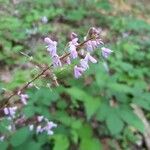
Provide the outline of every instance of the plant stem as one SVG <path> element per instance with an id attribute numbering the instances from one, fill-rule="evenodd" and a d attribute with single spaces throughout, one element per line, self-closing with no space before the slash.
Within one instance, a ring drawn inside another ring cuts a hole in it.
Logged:
<path id="1" fill-rule="evenodd" d="M 47 67 L 43 70 L 40 72 L 42 73 L 40 73 L 31 80 L 25 84 L 24 83 L 23 87 L 18 90 L 11 95 L 5 100 L 4 105 L 0 108 L 3 108 L 9 104 L 10 99 L 16 95 L 18 95 L 18 92 L 20 94 L 32 83 L 39 78 L 48 70 L 54 65 L 52 63 L 51 65 Z M 92 38 L 89 39 L 84 41 L 78 45 L 77 46 L 76 48 L 78 52 L 80 50 L 83 45 L 84 47 L 84 44 L 90 40 L 94 39 Z M 65 58 L 69 56 L 70 55 L 70 51 L 69 53 L 62 55 L 60 58 L 61 61 Z"/>

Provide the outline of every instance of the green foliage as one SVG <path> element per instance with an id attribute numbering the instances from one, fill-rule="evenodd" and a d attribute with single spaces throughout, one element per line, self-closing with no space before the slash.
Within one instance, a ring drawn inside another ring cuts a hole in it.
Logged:
<path id="1" fill-rule="evenodd" d="M 1 9 L 0 12 L 0 67 L 0 89 L 1 99 L 5 96 L 4 89 L 7 91 L 12 90 L 27 82 L 41 70 L 31 63 L 31 57 L 39 64 L 50 64 L 51 61 L 45 50 L 42 37 L 49 36 L 60 41 L 59 53 L 62 54 L 64 45 L 67 39 L 66 34 L 71 31 L 78 33 L 81 42 L 80 35 L 85 36 L 85 32 L 89 27 L 94 26 L 102 27 L 102 35 L 106 35 L 105 39 L 108 43 L 108 47 L 114 51 L 108 60 L 103 60 L 100 55 L 99 49 L 96 55 L 100 62 L 95 65 L 91 65 L 90 68 L 81 79 L 77 80 L 72 77 L 72 67 L 65 66 L 62 70 L 58 69 L 54 70 L 60 84 L 59 88 L 46 87 L 46 84 L 52 81 L 48 78 L 39 80 L 34 82 L 40 89 L 32 87 L 25 91 L 29 96 L 28 105 L 23 108 L 22 113 L 28 118 L 32 117 L 37 114 L 42 115 L 57 123 L 58 127 L 54 131 L 54 136 L 49 136 L 42 134 L 38 135 L 31 133 L 27 127 L 18 129 L 16 132 L 10 134 L 6 127 L 11 123 L 7 120 L 0 121 L 0 134 L 4 133 L 8 136 L 4 142 L 0 142 L 0 149 L 4 150 L 9 149 L 34 150 L 48 149 L 57 150 L 70 150 L 74 147 L 80 150 L 101 150 L 106 147 L 104 141 L 108 141 L 109 148 L 116 149 L 114 140 L 118 140 L 119 145 L 123 149 L 132 149 L 131 143 L 136 145 L 137 140 L 136 133 L 144 134 L 144 126 L 140 118 L 134 112 L 132 104 L 136 105 L 144 111 L 146 117 L 150 115 L 150 96 L 149 92 L 150 78 L 150 43 L 150 25 L 144 19 L 140 19 L 131 13 L 125 12 L 121 13 L 114 10 L 113 5 L 107 0 L 94 1 L 88 0 L 68 0 L 59 1 L 51 0 L 43 1 L 37 0 L 29 1 L 31 0 L 20 1 L 15 4 L 7 0 L 0 0 Z M 9 71 L 11 76 L 5 83 L 4 77 L 7 77 L 5 70 Z M 47 24 L 42 22 L 44 15 L 48 20 Z M 29 56 L 20 55 L 22 52 Z M 108 70 L 105 68 L 108 64 Z"/>
<path id="2" fill-rule="evenodd" d="M 24 143 L 28 138 L 30 134 L 30 132 L 28 128 L 22 128 L 20 129 L 14 133 L 14 134 L 10 140 L 10 142 L 14 148 L 15 147 L 18 146 Z"/>
<path id="3" fill-rule="evenodd" d="M 107 124 L 109 131 L 110 129 L 111 134 L 114 134 L 112 135 L 119 133 L 121 132 L 119 131 L 122 131 L 124 124 L 119 115 L 115 114 L 116 113 L 112 113 L 108 115 L 106 119 L 106 126 Z"/>
<path id="4" fill-rule="evenodd" d="M 68 89 L 67 91 L 71 96 L 77 100 L 79 100 L 83 102 L 84 104 L 85 109 L 87 117 L 87 119 L 89 119 L 95 114 L 97 110 L 100 106 L 100 100 L 98 98 L 94 98 L 86 93 L 87 92 L 82 91 L 82 89 L 80 89 L 73 87 L 75 88 Z"/>
<path id="5" fill-rule="evenodd" d="M 63 150 L 67 150 L 69 146 L 69 142 L 66 136 L 60 135 L 56 135 L 55 137 L 54 135 L 55 144 L 53 149 L 56 150 L 61 150 L 59 149 Z"/>

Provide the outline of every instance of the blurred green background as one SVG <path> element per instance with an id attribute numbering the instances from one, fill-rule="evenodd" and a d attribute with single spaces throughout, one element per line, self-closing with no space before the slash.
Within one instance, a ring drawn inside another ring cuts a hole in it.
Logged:
<path id="1" fill-rule="evenodd" d="M 21 85 L 28 81 L 40 72 L 41 68 L 35 67 L 40 64 L 50 64 L 50 60 L 45 49 L 43 41 L 44 37 L 48 36 L 58 41 L 60 55 L 64 53 L 63 49 L 68 39 L 69 33 L 74 32 L 78 34 L 81 42 L 90 27 L 98 27 L 102 28 L 101 36 L 108 47 L 114 51 L 107 61 L 100 59 L 98 64 L 90 66 L 90 69 L 86 72 L 82 78 L 78 80 L 74 79 L 71 69 L 65 68 L 55 71 L 57 77 L 60 84 L 59 88 L 48 88 L 46 84 L 51 84 L 51 80 L 42 78 L 34 82 L 39 89 L 33 88 L 26 90 L 30 98 L 28 104 L 22 111 L 27 117 L 31 117 L 37 114 L 43 115 L 58 124 L 53 136 L 29 134 L 22 132 L 19 137 L 14 134 L 4 142 L 0 142 L 0 149 L 7 149 L 8 145 L 10 149 L 25 150 L 37 149 L 52 150 L 137 150 L 148 149 L 147 140 L 145 133 L 149 131 L 144 128 L 143 118 L 148 122 L 150 118 L 150 19 L 150 1 L 131 0 L 59 0 L 0 0 L 0 85 L 1 101 Z M 0 132 L 2 132 L 4 127 L 4 122 L 0 121 Z M 30 61 L 32 56 L 34 63 Z M 22 140 L 18 144 L 17 140 Z M 144 116 L 140 117 L 141 112 Z"/>

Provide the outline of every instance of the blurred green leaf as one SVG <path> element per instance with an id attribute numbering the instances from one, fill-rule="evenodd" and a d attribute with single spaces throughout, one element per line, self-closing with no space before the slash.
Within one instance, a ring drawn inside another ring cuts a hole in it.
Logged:
<path id="1" fill-rule="evenodd" d="M 121 113 L 119 113 L 121 117 L 125 122 L 134 127 L 138 129 L 139 131 L 144 132 L 144 126 L 142 122 L 134 113 L 134 112 L 129 109 L 130 108 L 125 107 L 121 107 L 120 112 Z"/>
<path id="2" fill-rule="evenodd" d="M 10 140 L 10 141 L 13 147 L 14 146 L 15 147 L 20 145 L 24 143 L 30 135 L 30 132 L 28 128 L 22 128 L 18 130 L 13 134 L 13 135 Z"/>
<path id="3" fill-rule="evenodd" d="M 102 147 L 98 139 L 91 138 L 93 139 L 89 138 L 86 138 L 82 139 L 79 150 L 102 150 Z"/>
<path id="4" fill-rule="evenodd" d="M 4 141 L 2 142 L 0 142 L 0 149 L 3 150 L 7 150 L 8 148 L 8 143 Z"/>
<path id="5" fill-rule="evenodd" d="M 54 135 L 55 143 L 53 150 L 68 150 L 69 144 L 69 142 L 66 136 L 62 135 Z"/>
<path id="6" fill-rule="evenodd" d="M 106 123 L 106 124 L 112 135 L 114 135 L 120 133 L 122 131 L 124 124 L 122 120 L 119 115 L 116 115 L 118 114 L 111 112 L 113 113 L 111 113 L 107 116 Z"/>

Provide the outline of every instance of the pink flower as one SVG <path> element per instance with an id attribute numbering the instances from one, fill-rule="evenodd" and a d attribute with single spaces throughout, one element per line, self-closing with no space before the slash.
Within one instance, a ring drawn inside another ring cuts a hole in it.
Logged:
<path id="1" fill-rule="evenodd" d="M 80 67 L 79 68 L 76 64 L 74 67 L 74 74 L 75 78 L 78 78 L 83 75 L 81 74 L 86 70 L 84 68 Z"/>
<path id="2" fill-rule="evenodd" d="M 91 53 L 87 53 L 84 59 L 87 61 L 89 61 L 93 63 L 97 63 L 97 60 L 93 57 L 89 54 Z"/>
<path id="3" fill-rule="evenodd" d="M 108 58 L 108 57 L 113 51 L 107 48 L 103 47 L 101 48 L 102 50 L 102 55 L 104 58 Z"/>
<path id="4" fill-rule="evenodd" d="M 89 40 L 89 41 L 85 43 L 85 47 L 88 52 L 91 52 L 92 51 L 102 44 L 104 43 L 100 40 L 102 39 L 96 39 L 94 40 Z"/>
<path id="5" fill-rule="evenodd" d="M 89 68 L 88 61 L 84 60 L 86 59 L 81 59 L 80 62 L 80 66 L 86 70 Z"/>
<path id="6" fill-rule="evenodd" d="M 78 44 L 77 40 L 78 42 L 78 38 L 74 38 L 73 40 L 69 42 L 69 51 L 72 58 L 74 59 L 78 57 L 78 53 L 77 52 L 76 47 Z"/>
<path id="7" fill-rule="evenodd" d="M 91 40 L 85 43 L 86 50 L 90 52 L 93 51 L 93 48 Z"/>
<path id="8" fill-rule="evenodd" d="M 74 45 L 70 45 L 69 48 L 70 54 L 73 59 L 77 58 L 78 56 L 78 54 L 76 50 L 76 46 Z"/>
<path id="9" fill-rule="evenodd" d="M 27 94 L 22 94 L 20 95 L 21 99 L 21 102 L 25 105 L 27 105 L 27 99 L 29 98 Z"/>
<path id="10" fill-rule="evenodd" d="M 17 108 L 16 106 L 12 107 L 8 107 L 4 108 L 4 113 L 5 115 L 9 115 L 10 117 L 14 117 L 16 112 Z"/>
<path id="11" fill-rule="evenodd" d="M 53 133 L 52 128 L 58 127 L 56 126 L 58 125 L 54 123 L 50 121 L 50 123 L 48 120 L 47 124 L 44 129 L 47 133 L 49 135 L 53 135 L 54 131 Z"/>
<path id="12" fill-rule="evenodd" d="M 52 57 L 56 54 L 57 54 L 57 42 L 56 41 L 52 41 L 50 38 L 46 37 L 44 40 L 47 45 L 46 48 L 47 46 L 47 50 Z"/>
<path id="13" fill-rule="evenodd" d="M 57 124 L 53 123 L 55 122 L 50 121 L 48 122 L 47 123 L 47 128 L 49 129 L 53 129 L 51 128 L 57 127 Z"/>
<path id="14" fill-rule="evenodd" d="M 4 108 L 4 114 L 7 115 L 9 114 L 9 109 L 8 108 Z"/>
<path id="15" fill-rule="evenodd" d="M 62 64 L 58 55 L 56 53 L 52 58 L 52 62 L 54 67 L 60 66 L 61 68 Z"/>
<path id="16" fill-rule="evenodd" d="M 9 112 L 10 116 L 14 116 L 16 112 L 17 108 L 15 105 L 14 107 L 10 107 L 9 110 Z"/>

